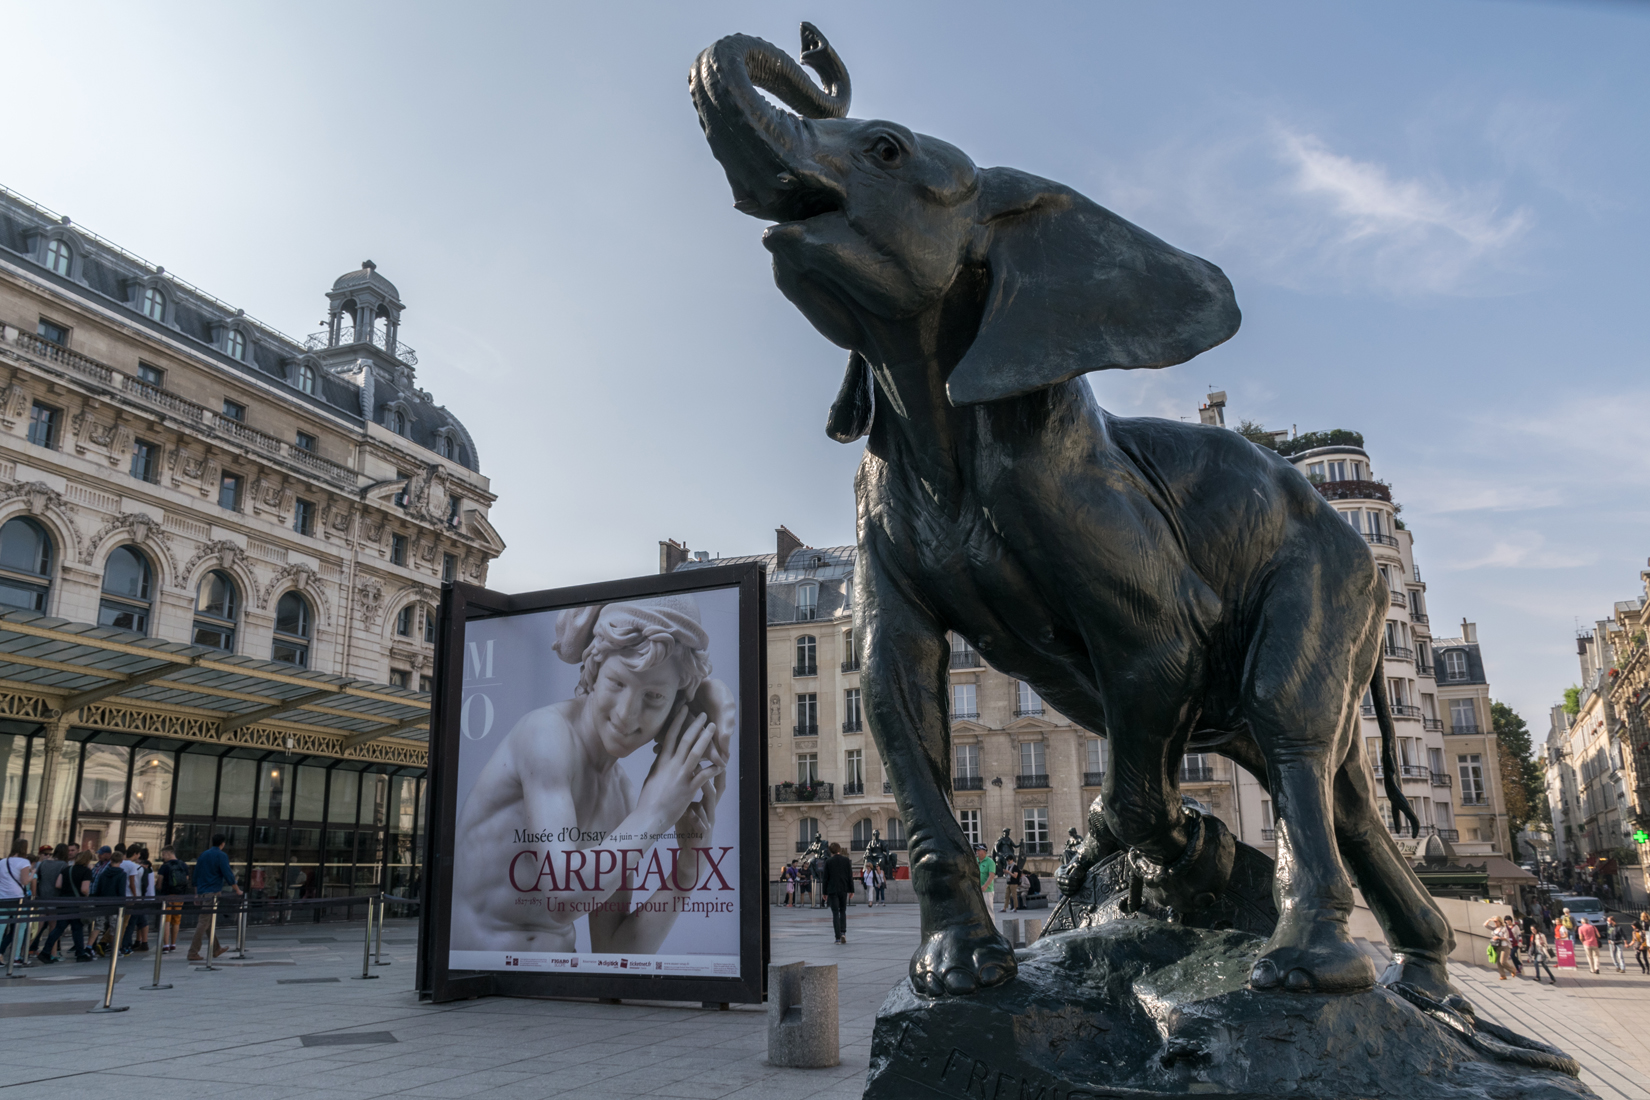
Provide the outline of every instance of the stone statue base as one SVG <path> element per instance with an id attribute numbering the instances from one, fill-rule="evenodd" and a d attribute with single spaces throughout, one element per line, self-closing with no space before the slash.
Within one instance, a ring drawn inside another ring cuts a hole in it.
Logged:
<path id="1" fill-rule="evenodd" d="M 1239 1097 L 1337 1100 L 1390 1097 L 1412 1100 L 1569 1100 L 1596 1095 L 1569 1074 L 1487 1054 L 1478 1044 L 1497 1044 L 1490 1036 L 1467 1037 L 1385 987 L 1350 996 L 1250 991 L 1246 981 L 1262 941 L 1248 932 L 1195 928 L 1141 916 L 1048 936 L 1019 954 L 1018 979 L 971 997 L 920 999 L 906 980 L 887 998 L 876 1020 L 865 1100 L 909 1100 L 920 1097 L 996 1100 L 1088 1100 L 1208 1094 Z"/>

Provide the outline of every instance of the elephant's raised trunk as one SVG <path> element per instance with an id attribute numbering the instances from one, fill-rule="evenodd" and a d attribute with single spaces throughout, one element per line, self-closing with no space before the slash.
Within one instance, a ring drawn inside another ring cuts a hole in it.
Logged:
<path id="1" fill-rule="evenodd" d="M 726 36 L 701 53 L 690 74 L 690 89 L 712 152 L 726 170 L 739 210 L 770 220 L 792 220 L 835 207 L 833 199 L 819 193 L 816 175 L 803 168 L 812 147 L 812 119 L 842 118 L 848 109 L 852 89 L 844 66 L 823 36 L 808 23 L 802 23 L 802 62 L 817 71 L 825 87 L 816 86 L 795 60 L 765 40 L 745 35 Z M 797 112 L 798 116 L 776 109 L 756 89 L 766 90 Z"/>

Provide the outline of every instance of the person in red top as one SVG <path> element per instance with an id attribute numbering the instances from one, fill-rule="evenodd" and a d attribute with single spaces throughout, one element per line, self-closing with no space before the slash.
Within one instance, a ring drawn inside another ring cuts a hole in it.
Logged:
<path id="1" fill-rule="evenodd" d="M 1576 934 L 1585 951 L 1590 971 L 1595 975 L 1599 974 L 1599 953 L 1600 937 L 1596 928 L 1589 920 L 1577 920 Z"/>

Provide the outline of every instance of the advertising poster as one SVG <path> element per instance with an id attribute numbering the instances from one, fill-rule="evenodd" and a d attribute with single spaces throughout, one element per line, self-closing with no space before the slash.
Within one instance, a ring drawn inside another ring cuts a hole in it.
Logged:
<path id="1" fill-rule="evenodd" d="M 750 586 L 734 583 L 692 590 L 597 598 L 579 604 L 468 617 L 446 667 L 445 685 L 457 681 L 456 730 L 444 730 L 443 785 L 451 792 L 442 833 L 450 835 L 450 894 L 433 902 L 446 910 L 445 970 L 500 976 L 499 992 L 520 987 L 511 977 L 693 979 L 735 983 L 761 981 L 750 952 L 752 920 L 766 921 L 759 890 L 750 890 L 741 871 L 762 865 L 742 834 L 761 802 L 760 772 L 751 775 L 743 701 L 753 689 L 741 645 Z"/>
<path id="2" fill-rule="evenodd" d="M 1555 943 L 1557 966 L 1561 968 L 1574 968 L 1576 964 L 1575 957 L 1575 946 L 1573 941 L 1566 939 L 1559 939 Z"/>

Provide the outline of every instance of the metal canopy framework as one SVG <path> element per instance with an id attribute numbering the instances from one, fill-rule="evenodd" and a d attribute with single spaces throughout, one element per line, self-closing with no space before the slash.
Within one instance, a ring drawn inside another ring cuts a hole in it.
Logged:
<path id="1" fill-rule="evenodd" d="M 23 609 L 0 613 L 0 719 L 41 723 L 67 720 L 75 726 L 417 766 L 426 765 L 429 696 L 408 689 L 332 675 L 109 628 L 57 619 Z"/>

